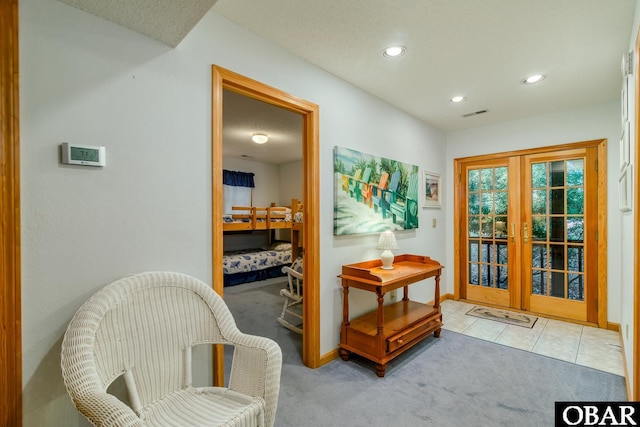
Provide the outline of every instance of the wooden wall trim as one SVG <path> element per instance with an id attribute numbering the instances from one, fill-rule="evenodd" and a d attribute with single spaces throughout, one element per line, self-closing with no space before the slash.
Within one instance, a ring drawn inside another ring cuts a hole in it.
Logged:
<path id="1" fill-rule="evenodd" d="M 22 426 L 22 377 L 21 320 L 20 253 L 20 203 L 19 138 L 19 71 L 18 0 L 0 0 L 0 237 L 0 379 L 0 426 Z"/>
<path id="2" fill-rule="evenodd" d="M 634 264 L 634 295 L 633 355 L 633 377 L 631 380 L 632 388 L 629 400 L 640 401 L 640 263 L 637 262 L 640 256 L 640 176 L 640 133 L 640 65 L 638 57 L 640 54 L 640 29 L 639 27 L 636 40 L 633 59 L 634 63 L 635 89 L 634 146 L 633 179 L 634 239 L 634 254 L 633 259 L 637 261 Z"/>
<path id="3" fill-rule="evenodd" d="M 305 321 L 303 325 L 303 365 L 313 368 L 321 366 L 320 347 L 320 291 L 319 200 L 319 107 L 320 106 L 213 64 L 212 69 L 212 243 L 212 266 L 222 266 L 223 232 L 221 219 L 222 215 L 222 127 L 223 88 L 300 114 L 303 121 L 303 189 L 304 219 L 303 232 L 305 293 L 303 307 L 303 314 Z M 213 288 L 222 296 L 224 291 L 222 268 L 213 268 Z M 220 381 L 222 377 L 217 371 L 222 365 L 222 354 L 215 354 L 214 382 Z"/>

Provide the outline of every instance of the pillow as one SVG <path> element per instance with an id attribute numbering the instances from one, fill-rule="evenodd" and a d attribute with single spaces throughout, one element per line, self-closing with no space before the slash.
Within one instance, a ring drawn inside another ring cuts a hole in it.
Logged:
<path id="1" fill-rule="evenodd" d="M 286 251 L 291 250 L 291 243 L 278 242 L 271 245 L 269 249 L 271 250 L 278 251 Z"/>

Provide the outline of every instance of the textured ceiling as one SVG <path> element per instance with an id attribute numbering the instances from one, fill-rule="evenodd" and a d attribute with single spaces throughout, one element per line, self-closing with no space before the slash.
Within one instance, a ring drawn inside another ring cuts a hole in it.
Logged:
<path id="1" fill-rule="evenodd" d="M 519 118 L 619 99 L 621 84 L 620 60 L 629 47 L 635 0 L 431 0 L 217 0 L 59 0 L 102 17 L 175 47 L 210 9 L 271 41 L 275 44 L 446 132 L 486 125 Z M 225 135 L 225 150 L 239 154 L 245 149 L 226 147 L 236 141 L 232 134 L 240 134 L 241 120 L 229 118 L 235 130 L 227 129 Z M 406 46 L 407 52 L 402 58 L 390 60 L 382 57 L 382 49 L 396 43 Z M 521 84 L 522 78 L 535 72 L 548 75 L 540 84 L 525 86 Z M 453 95 L 464 95 L 468 100 L 457 105 L 449 101 Z M 484 114 L 465 116 L 481 110 L 488 110 Z M 255 131 L 246 127 L 244 134 Z M 277 150 L 275 144 L 268 149 Z"/>
<path id="2" fill-rule="evenodd" d="M 162 42 L 172 47 L 176 47 L 210 9 L 215 4 L 216 0 L 59 0 L 62 2 L 113 22 Z"/>

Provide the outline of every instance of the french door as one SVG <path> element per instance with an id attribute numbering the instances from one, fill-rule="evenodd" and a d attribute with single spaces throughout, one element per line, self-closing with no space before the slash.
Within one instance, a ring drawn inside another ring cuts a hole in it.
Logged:
<path id="1" fill-rule="evenodd" d="M 458 275 L 460 282 L 459 296 L 470 301 L 527 311 L 584 322 L 598 322 L 598 200 L 598 146 L 581 146 L 576 148 L 551 151 L 542 151 L 482 159 L 474 159 L 457 163 L 459 178 L 457 213 L 459 220 L 459 242 Z"/>

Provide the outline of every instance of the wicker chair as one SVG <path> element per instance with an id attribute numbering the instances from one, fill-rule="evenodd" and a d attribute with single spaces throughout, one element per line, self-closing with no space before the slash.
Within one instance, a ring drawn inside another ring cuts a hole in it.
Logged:
<path id="1" fill-rule="evenodd" d="M 62 374 L 67 390 L 77 409 L 96 426 L 273 426 L 279 393 L 282 358 L 280 347 L 271 339 L 244 334 L 237 329 L 234 319 L 224 302 L 209 286 L 197 279 L 179 273 L 163 272 L 148 272 L 122 278 L 104 287 L 81 306 L 69 324 L 62 345 Z M 235 347 L 228 387 L 193 387 L 191 379 L 191 352 L 194 345 L 209 343 L 231 344 Z M 106 391 L 109 385 L 122 375 L 126 384 L 131 407 Z"/>

